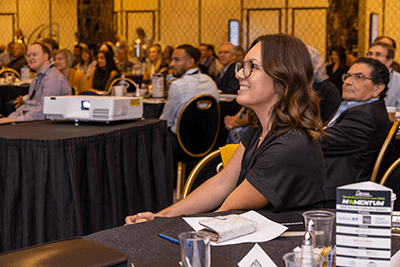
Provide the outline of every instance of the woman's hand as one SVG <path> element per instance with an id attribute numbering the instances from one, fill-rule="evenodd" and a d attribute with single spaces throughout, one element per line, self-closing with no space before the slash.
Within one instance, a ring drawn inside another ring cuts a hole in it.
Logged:
<path id="1" fill-rule="evenodd" d="M 139 223 L 148 221 L 153 220 L 154 220 L 155 215 L 153 213 L 149 212 L 146 212 L 142 213 L 138 213 L 137 215 L 127 216 L 125 219 L 125 225 L 127 225 Z"/>

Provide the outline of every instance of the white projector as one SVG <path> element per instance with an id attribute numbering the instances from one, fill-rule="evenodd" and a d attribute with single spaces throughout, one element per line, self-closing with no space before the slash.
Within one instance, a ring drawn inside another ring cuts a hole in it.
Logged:
<path id="1" fill-rule="evenodd" d="M 141 97 L 127 97 L 105 96 L 98 96 L 78 95 L 76 96 L 50 96 L 44 98 L 44 103 L 43 112 L 47 119 L 56 120 L 74 120 L 75 122 L 82 121 L 103 121 L 105 122 L 121 120 L 130 120 L 142 118 L 143 112 L 143 102 Z"/>

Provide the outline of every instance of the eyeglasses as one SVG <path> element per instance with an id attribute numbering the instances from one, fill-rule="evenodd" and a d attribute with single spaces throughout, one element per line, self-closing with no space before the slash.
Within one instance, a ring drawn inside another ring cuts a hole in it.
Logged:
<path id="1" fill-rule="evenodd" d="M 220 55 L 225 54 L 229 54 L 232 52 L 228 51 L 219 51 L 218 54 Z"/>
<path id="2" fill-rule="evenodd" d="M 346 73 L 342 75 L 342 81 L 345 82 L 345 80 L 346 80 L 351 77 L 352 81 L 355 83 L 357 83 L 363 81 L 367 79 L 372 81 L 372 78 L 367 77 L 362 74 L 363 73 L 359 73 L 353 74 Z"/>
<path id="3" fill-rule="evenodd" d="M 243 69 L 243 74 L 245 78 L 248 78 L 251 74 L 253 69 L 257 69 L 258 67 L 262 67 L 262 65 L 256 64 L 250 61 L 244 61 L 246 62 L 239 63 L 237 67 L 237 71 L 241 71 L 239 70 Z"/>
<path id="4" fill-rule="evenodd" d="M 387 55 L 385 55 L 379 52 L 375 52 L 375 53 L 370 51 L 366 53 L 367 57 L 373 57 L 375 54 L 375 57 L 387 57 Z"/>

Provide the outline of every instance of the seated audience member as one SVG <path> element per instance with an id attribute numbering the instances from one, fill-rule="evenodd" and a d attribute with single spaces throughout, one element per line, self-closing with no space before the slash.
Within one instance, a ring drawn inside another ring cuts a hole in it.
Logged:
<path id="1" fill-rule="evenodd" d="M 28 95 L 18 97 L 15 102 L 16 106 L 16 110 L 7 117 L 0 119 L 0 123 L 8 123 L 18 121 L 26 121 L 41 120 L 45 119 L 43 112 L 44 97 L 48 96 L 71 95 L 71 89 L 66 78 L 50 63 L 50 51 L 43 43 L 34 43 L 29 48 L 27 53 L 28 63 L 29 67 L 36 72 L 33 80 L 30 85 Z"/>
<path id="2" fill-rule="evenodd" d="M 327 125 L 321 142 L 321 146 L 324 156 L 327 170 L 326 191 L 328 199 L 327 207 L 335 207 L 336 199 L 336 188 L 340 186 L 357 182 L 366 181 L 370 179 L 373 167 L 381 147 L 390 129 L 391 125 L 383 99 L 386 94 L 389 77 L 389 73 L 385 65 L 377 60 L 370 58 L 359 58 L 354 63 L 347 73 L 343 77 L 344 84 L 342 97 L 344 100 L 341 104 L 336 113 Z"/>
<path id="3" fill-rule="evenodd" d="M 67 49 L 61 49 L 57 51 L 55 56 L 54 65 L 67 79 L 70 86 L 74 88 L 76 95 L 83 91 L 87 91 L 90 90 L 89 83 L 84 73 L 76 69 L 72 68 L 73 56 L 71 52 Z"/>
<path id="4" fill-rule="evenodd" d="M 76 65 L 79 64 L 81 57 L 83 47 L 78 44 L 74 46 L 73 54 L 73 58 L 72 67 L 78 66 Z"/>
<path id="5" fill-rule="evenodd" d="M 110 52 L 104 51 L 99 51 L 98 56 L 97 65 L 91 73 L 89 80 L 89 86 L 94 89 L 103 91 L 107 90 L 108 87 L 111 81 L 119 72 L 115 62 Z"/>
<path id="6" fill-rule="evenodd" d="M 400 111 L 400 73 L 395 71 L 391 68 L 395 55 L 395 50 L 389 44 L 379 42 L 371 44 L 371 45 L 367 54 L 367 57 L 372 58 L 378 60 L 382 63 L 388 68 L 390 76 L 388 85 L 387 86 L 388 89 L 386 97 L 384 98 L 386 106 L 395 107 Z"/>
<path id="7" fill-rule="evenodd" d="M 225 43 L 220 49 L 218 53 L 219 55 L 219 61 L 223 68 L 214 78 L 215 83 L 216 82 L 217 86 L 223 93 L 228 94 L 236 94 L 239 89 L 239 82 L 235 75 L 236 64 L 235 63 L 234 46 L 230 43 Z"/>
<path id="8" fill-rule="evenodd" d="M 53 63 L 54 61 L 54 57 L 56 53 L 59 48 L 59 45 L 54 39 L 50 38 L 46 38 L 42 40 L 42 43 L 48 47 L 49 48 L 51 57 L 50 58 L 50 62 Z"/>
<path id="9" fill-rule="evenodd" d="M 21 75 L 21 68 L 26 65 L 28 64 L 26 59 L 25 57 L 26 49 L 24 44 L 20 42 L 17 42 L 13 44 L 12 55 L 14 59 L 8 64 L 8 67 L 13 69 L 20 73 Z"/>
<path id="10" fill-rule="evenodd" d="M 354 55 L 353 56 L 352 46 L 350 45 L 348 45 L 345 50 L 346 56 L 346 65 L 347 67 L 351 67 L 351 66 L 354 62 L 356 59 Z"/>
<path id="11" fill-rule="evenodd" d="M 181 45 L 176 48 L 172 55 L 171 69 L 172 68 L 174 77 L 179 78 L 173 81 L 172 82 L 169 88 L 168 97 L 162 113 L 160 119 L 167 121 L 167 124 L 170 131 L 171 142 L 174 152 L 181 151 L 176 134 L 176 130 L 179 116 L 182 109 L 186 103 L 190 101 L 194 97 L 203 94 L 211 94 L 218 102 L 219 96 L 215 82 L 208 76 L 200 72 L 197 65 L 200 55 L 199 51 L 191 45 Z"/>
<path id="12" fill-rule="evenodd" d="M 324 184 L 326 173 L 323 156 L 318 140 L 321 136 L 322 126 L 318 110 L 318 97 L 310 86 L 313 75 L 312 64 L 306 46 L 298 39 L 290 35 L 278 34 L 261 36 L 254 41 L 245 57 L 242 67 L 236 75 L 240 82 L 237 102 L 250 108 L 249 118 L 252 124 L 242 136 L 241 142 L 231 158 L 222 171 L 202 184 L 184 199 L 156 214 L 146 212 L 126 217 L 126 225 L 153 219 L 157 216 L 168 217 L 206 212 L 214 210 L 219 211 L 251 209 L 264 209 L 277 212 L 323 206 L 326 199 Z"/>
<path id="13" fill-rule="evenodd" d="M 342 47 L 338 46 L 336 46 L 331 49 L 331 54 L 332 64 L 328 65 L 326 68 L 329 79 L 338 89 L 340 93 L 341 96 L 342 92 L 342 84 L 343 86 L 342 75 L 344 74 L 348 71 L 349 67 L 346 66 L 346 55 L 345 51 Z"/>
<path id="14" fill-rule="evenodd" d="M 226 144 L 239 144 L 241 135 L 248 127 L 249 123 L 248 112 L 248 108 L 242 107 L 237 114 L 232 116 L 228 115 L 224 117 L 224 121 L 225 127 L 229 132 L 227 137 Z M 233 46 L 234 56 L 234 61 L 236 64 L 236 69 L 238 68 L 239 64 L 243 62 L 245 54 L 243 47 L 239 46 Z"/>
<path id="15" fill-rule="evenodd" d="M 242 107 L 236 115 L 232 116 L 228 115 L 224 117 L 224 121 L 225 127 L 228 131 L 229 130 L 227 139 L 226 144 L 239 144 L 242 133 L 248 128 L 249 122 L 248 112 L 248 108 Z"/>
<path id="16" fill-rule="evenodd" d="M 119 71 L 123 74 L 131 74 L 132 72 L 133 62 L 129 61 L 128 58 L 128 52 L 126 48 L 122 47 L 119 48 L 117 56 L 118 61 L 118 65 Z"/>
<path id="17" fill-rule="evenodd" d="M 313 88 L 317 93 L 320 100 L 319 102 L 320 112 L 321 118 L 323 123 L 327 122 L 333 115 L 337 109 L 340 105 L 342 100 L 338 90 L 333 83 L 329 81 L 329 77 L 326 73 L 326 68 L 324 60 L 320 53 L 315 49 L 307 45 L 308 50 L 310 54 L 314 70 L 314 77 Z"/>
<path id="18" fill-rule="evenodd" d="M 208 44 L 207 47 L 207 52 L 208 56 L 211 56 L 217 59 L 219 59 L 219 58 L 216 54 L 214 48 L 214 46 L 210 44 Z"/>
<path id="19" fill-rule="evenodd" d="M 209 51 L 210 49 L 208 45 L 204 44 L 200 44 L 199 49 L 200 52 L 199 67 L 203 73 L 207 74 L 211 77 L 214 77 L 217 73 L 216 63 L 216 59 L 213 55 L 209 56 Z"/>
<path id="20" fill-rule="evenodd" d="M 396 43 L 394 39 L 390 37 L 386 36 L 379 36 L 381 37 L 377 37 L 374 41 L 374 43 L 381 42 L 381 43 L 385 43 L 391 46 L 394 50 L 395 53 L 396 51 Z M 400 73 L 400 64 L 397 62 L 393 60 L 393 62 L 390 67 L 395 71 Z"/>
<path id="21" fill-rule="evenodd" d="M 7 51 L 2 53 L 0 56 L 0 69 L 2 66 L 6 66 L 12 61 L 13 57 L 12 55 L 13 45 L 15 43 L 11 42 L 7 45 Z"/>
<path id="22" fill-rule="evenodd" d="M 97 64 L 97 60 L 96 62 L 93 58 L 92 52 L 87 48 L 83 48 L 79 64 L 77 66 L 78 69 L 86 75 L 87 79 L 89 79 L 91 73 L 95 68 Z"/>
<path id="23" fill-rule="evenodd" d="M 154 73 L 163 73 L 167 72 L 168 68 L 167 64 L 163 61 L 162 50 L 160 46 L 156 44 L 152 46 L 149 50 L 149 62 L 147 63 L 145 71 L 144 70 L 143 80 L 147 81 L 151 81 Z"/>
<path id="24" fill-rule="evenodd" d="M 100 51 L 104 51 L 109 52 L 114 58 L 114 53 L 115 49 L 114 44 L 110 42 L 106 42 L 102 44 L 99 49 L 99 53 Z"/>
<path id="25" fill-rule="evenodd" d="M 243 62 L 244 56 L 245 56 L 245 52 L 242 46 L 238 45 L 240 46 L 234 46 L 233 51 L 234 49 L 234 58 L 235 62 L 239 63 Z"/>
<path id="26" fill-rule="evenodd" d="M 163 52 L 163 59 L 164 61 L 167 65 L 169 68 L 171 61 L 172 63 L 172 54 L 174 50 L 175 49 L 171 46 L 166 46 Z"/>

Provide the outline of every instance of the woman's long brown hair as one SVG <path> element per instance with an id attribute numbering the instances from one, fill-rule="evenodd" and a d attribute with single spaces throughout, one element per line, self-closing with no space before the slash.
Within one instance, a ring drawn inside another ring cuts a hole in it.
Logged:
<path id="1" fill-rule="evenodd" d="M 280 135 L 291 129 L 303 129 L 311 140 L 321 139 L 322 123 L 319 113 L 319 99 L 317 95 L 311 87 L 313 78 L 313 67 L 309 53 L 303 42 L 293 36 L 285 34 L 275 34 L 273 35 L 266 35 L 258 37 L 252 44 L 250 49 L 261 41 L 261 47 L 262 63 L 264 71 L 272 78 L 275 90 L 280 99 L 271 109 L 271 117 L 270 122 L 272 131 L 278 135 Z M 254 124 L 260 124 L 254 111 L 250 110 L 249 117 L 250 121 Z"/>

